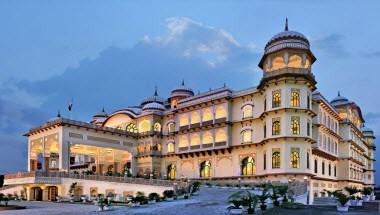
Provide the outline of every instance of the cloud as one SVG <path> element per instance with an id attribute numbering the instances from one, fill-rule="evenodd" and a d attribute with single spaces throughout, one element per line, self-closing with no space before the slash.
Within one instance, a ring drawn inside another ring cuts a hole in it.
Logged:
<path id="1" fill-rule="evenodd" d="M 167 97 L 171 89 L 179 85 L 181 80 L 185 79 L 187 85 L 193 88 L 195 92 L 223 86 L 224 81 L 233 88 L 240 89 L 251 86 L 259 77 L 256 69 L 260 54 L 252 51 L 252 43 L 245 45 L 238 42 L 231 34 L 220 28 L 206 25 L 184 17 L 174 17 L 166 20 L 166 34 L 158 36 L 146 35 L 130 48 L 124 49 L 117 47 L 110 47 L 104 50 L 94 59 L 83 59 L 76 68 L 67 68 L 62 74 L 51 77 L 45 80 L 33 81 L 26 80 L 14 82 L 4 89 L 0 88 L 0 93 L 7 92 L 0 101 L 0 124 L 4 122 L 0 136 L 0 140 L 17 142 L 10 153 L 0 150 L 0 163 L 13 156 L 23 157 L 22 166 L 12 166 L 13 169 L 25 168 L 26 162 L 26 140 L 20 135 L 28 129 L 54 116 L 57 110 L 61 110 L 62 114 L 67 117 L 66 107 L 70 98 L 74 98 L 74 107 L 73 118 L 78 120 L 89 121 L 94 113 L 98 112 L 103 106 L 109 112 L 132 105 L 138 105 L 144 98 L 153 94 L 154 86 L 158 85 L 160 95 Z"/>
<path id="2" fill-rule="evenodd" d="M 316 48 L 326 52 L 328 54 L 334 56 L 332 57 L 341 58 L 345 58 L 351 55 L 351 54 L 344 45 L 343 41 L 344 43 L 345 36 L 340 34 L 334 33 L 336 34 L 331 34 L 327 36 L 321 38 L 315 39 L 312 42 L 314 46 Z"/>

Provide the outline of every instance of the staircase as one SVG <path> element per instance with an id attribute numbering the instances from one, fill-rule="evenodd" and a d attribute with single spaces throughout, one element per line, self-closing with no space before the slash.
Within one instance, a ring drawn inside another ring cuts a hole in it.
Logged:
<path id="1" fill-rule="evenodd" d="M 314 200 L 313 205 L 333 206 L 337 205 L 337 202 L 335 198 L 331 197 L 314 197 Z"/>

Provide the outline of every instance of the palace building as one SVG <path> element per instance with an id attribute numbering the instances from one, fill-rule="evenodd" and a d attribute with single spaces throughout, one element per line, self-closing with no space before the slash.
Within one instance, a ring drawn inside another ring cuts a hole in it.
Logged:
<path id="1" fill-rule="evenodd" d="M 374 187 L 375 138 L 373 130 L 365 127 L 361 109 L 357 104 L 338 93 L 337 97 L 330 101 L 317 91 L 317 82 L 312 70 L 316 58 L 313 54 L 309 40 L 301 33 L 289 30 L 286 23 L 285 30 L 273 36 L 267 43 L 262 57 L 258 65 L 262 70 L 262 78 L 256 87 L 235 91 L 225 86 L 221 88 L 197 94 L 183 82 L 177 87 L 173 89 L 168 97 L 161 97 L 156 90 L 152 96 L 142 99 L 141 103 L 134 106 L 121 109 L 108 114 L 104 110 L 94 115 L 91 122 L 82 122 L 68 119 L 59 116 L 27 132 L 28 144 L 28 172 L 68 172 L 72 173 L 160 179 L 185 179 L 250 182 L 283 182 L 300 181 L 308 183 L 309 198 L 323 195 L 322 191 L 342 189 L 347 186 L 364 187 Z M 45 186 L 43 181 L 34 184 Z M 9 175 L 8 182 L 13 179 Z"/>

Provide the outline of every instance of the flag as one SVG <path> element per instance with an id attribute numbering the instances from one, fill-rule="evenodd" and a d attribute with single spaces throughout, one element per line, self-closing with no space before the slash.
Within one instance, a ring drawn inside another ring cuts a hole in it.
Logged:
<path id="1" fill-rule="evenodd" d="M 68 109 L 71 113 L 73 105 L 73 100 L 72 98 L 69 102 L 68 107 Z"/>

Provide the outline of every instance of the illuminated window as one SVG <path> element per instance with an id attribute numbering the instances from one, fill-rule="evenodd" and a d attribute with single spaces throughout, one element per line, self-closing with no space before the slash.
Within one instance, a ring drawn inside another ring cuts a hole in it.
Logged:
<path id="1" fill-rule="evenodd" d="M 243 119 L 246 118 L 252 117 L 253 115 L 253 109 L 251 105 L 245 105 L 242 110 L 243 115 Z"/>
<path id="2" fill-rule="evenodd" d="M 189 123 L 189 119 L 187 114 L 181 114 L 180 117 L 180 126 L 187 126 Z"/>
<path id="3" fill-rule="evenodd" d="M 226 133 L 224 129 L 218 129 L 215 134 L 215 142 L 225 142 L 227 139 Z"/>
<path id="4" fill-rule="evenodd" d="M 186 135 L 181 135 L 179 138 L 179 147 L 188 147 L 189 143 L 188 145 L 188 136 Z"/>
<path id="5" fill-rule="evenodd" d="M 278 118 L 276 118 L 272 120 L 272 135 L 280 135 L 280 128 L 281 124 L 280 123 L 280 119 Z"/>
<path id="6" fill-rule="evenodd" d="M 213 120 L 213 114 L 210 108 L 206 108 L 208 109 L 204 109 L 202 115 L 202 122 L 211 121 Z"/>
<path id="7" fill-rule="evenodd" d="M 209 131 L 207 131 L 203 133 L 202 138 L 202 144 L 208 144 L 213 143 L 213 137 L 211 132 Z"/>
<path id="8" fill-rule="evenodd" d="M 242 133 L 242 142 L 244 143 L 248 143 L 252 141 L 252 131 L 250 130 L 244 130 Z"/>
<path id="9" fill-rule="evenodd" d="M 280 168 L 281 163 L 280 160 L 281 158 L 279 149 L 274 149 L 272 153 L 272 167 L 273 169 Z"/>
<path id="10" fill-rule="evenodd" d="M 151 125 L 149 120 L 144 120 L 140 122 L 139 127 L 139 132 L 146 132 L 151 130 Z"/>
<path id="11" fill-rule="evenodd" d="M 283 57 L 279 56 L 277 57 L 275 57 L 272 62 L 272 66 L 271 70 L 275 70 L 280 69 L 285 67 L 285 63 Z"/>
<path id="12" fill-rule="evenodd" d="M 294 107 L 300 107 L 300 90 L 298 89 L 291 89 L 291 106 Z"/>
<path id="13" fill-rule="evenodd" d="M 190 144 L 193 145 L 200 145 L 200 135 L 197 133 L 193 133 L 191 136 L 191 140 Z"/>
<path id="14" fill-rule="evenodd" d="M 273 91 L 272 94 L 272 108 L 276 108 L 281 106 L 281 90 L 275 90 L 277 91 Z"/>
<path id="15" fill-rule="evenodd" d="M 195 111 L 191 113 L 191 121 L 190 119 L 191 123 L 192 124 L 200 123 L 200 116 L 198 112 L 196 111 Z"/>
<path id="16" fill-rule="evenodd" d="M 226 111 L 224 107 L 225 106 L 220 106 L 222 105 L 218 106 L 217 106 L 215 110 L 215 117 L 216 119 L 225 118 L 226 116 Z"/>
<path id="17" fill-rule="evenodd" d="M 169 180 L 174 180 L 176 177 L 176 168 L 174 164 L 170 164 L 167 169 L 167 175 Z"/>
<path id="18" fill-rule="evenodd" d="M 168 153 L 173 153 L 175 151 L 174 144 L 172 143 L 168 143 L 167 148 Z"/>
<path id="19" fill-rule="evenodd" d="M 209 161 L 205 161 L 201 163 L 200 166 L 200 177 L 203 178 L 207 178 L 211 177 L 211 162 Z"/>
<path id="20" fill-rule="evenodd" d="M 154 124 L 154 131 L 160 132 L 161 130 L 161 124 L 157 122 Z"/>
<path id="21" fill-rule="evenodd" d="M 300 117 L 296 116 L 292 116 L 291 119 L 291 133 L 295 135 L 301 134 L 300 133 Z"/>
<path id="22" fill-rule="evenodd" d="M 311 60 L 307 59 L 306 58 L 304 68 L 309 68 L 310 66 L 310 61 Z"/>
<path id="23" fill-rule="evenodd" d="M 290 166 L 293 168 L 300 168 L 300 152 L 299 148 L 293 148 L 291 149 L 290 162 Z"/>
<path id="24" fill-rule="evenodd" d="M 128 125 L 127 124 L 126 130 L 127 132 L 136 133 L 138 132 L 138 130 L 135 124 L 131 123 Z"/>
<path id="25" fill-rule="evenodd" d="M 171 133 L 175 131 L 175 123 L 171 122 L 173 123 L 169 123 L 168 126 L 168 133 Z"/>
<path id="26" fill-rule="evenodd" d="M 256 174 L 256 168 L 255 159 L 252 157 L 247 157 L 243 159 L 241 163 L 241 174 L 244 175 L 252 175 Z"/>
<path id="27" fill-rule="evenodd" d="M 302 58 L 298 55 L 294 55 L 290 56 L 288 64 L 288 67 L 297 68 L 302 68 Z"/>

